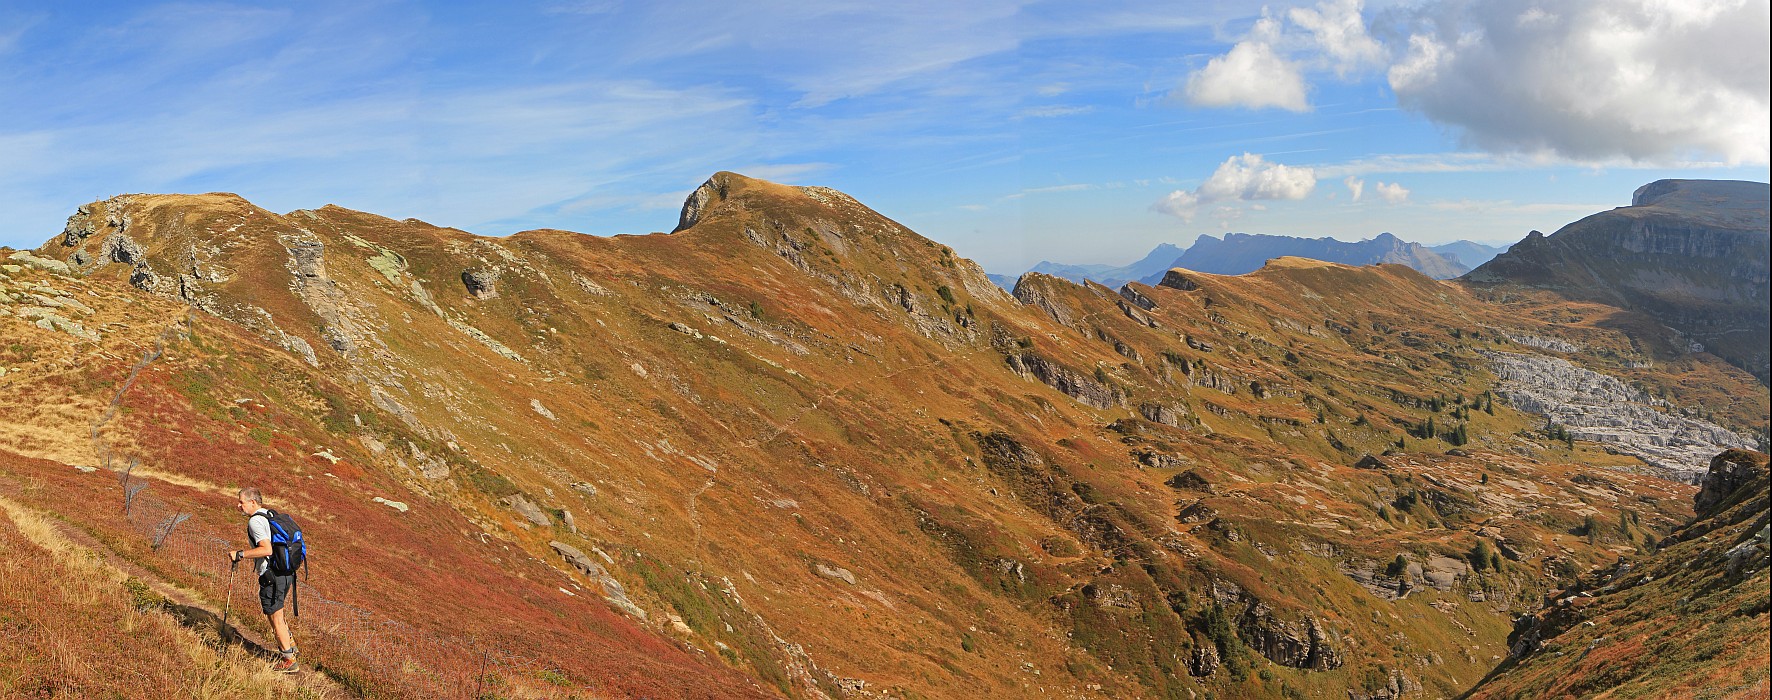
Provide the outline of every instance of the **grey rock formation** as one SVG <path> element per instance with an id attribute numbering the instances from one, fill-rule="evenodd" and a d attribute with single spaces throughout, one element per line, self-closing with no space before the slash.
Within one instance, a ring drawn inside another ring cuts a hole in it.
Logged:
<path id="1" fill-rule="evenodd" d="M 855 585 L 857 581 L 856 576 L 850 571 L 842 567 L 833 565 L 826 564 L 821 562 L 814 565 L 814 571 L 822 577 L 838 580 L 850 585 Z"/>
<path id="2" fill-rule="evenodd" d="M 722 172 L 712 176 L 687 197 L 680 212 L 679 222 L 673 233 L 687 229 L 698 223 L 706 210 L 714 204 L 725 199 L 730 191 L 726 173 Z"/>
<path id="3" fill-rule="evenodd" d="M 1614 452 L 1633 456 L 1684 479 L 1695 480 L 1708 465 L 1712 456 L 1728 448 L 1754 448 L 1751 440 L 1709 422 L 1662 410 L 1675 408 L 1664 401 L 1653 398 L 1610 376 L 1575 366 L 1566 360 L 1540 355 L 1483 351 L 1500 383 L 1495 392 L 1516 409 L 1544 416 L 1548 421 L 1565 426 L 1575 438 L 1601 443 Z"/>
<path id="4" fill-rule="evenodd" d="M 1208 677 L 1214 674 L 1221 664 L 1220 656 L 1215 645 L 1209 643 L 1196 646 L 1188 665 L 1190 675 L 1197 677 Z"/>
<path id="5" fill-rule="evenodd" d="M 1755 481 L 1767 479 L 1767 471 L 1762 462 L 1756 459 L 1752 453 L 1732 450 L 1715 456 L 1700 483 L 1701 488 L 1694 498 L 1694 508 L 1698 517 L 1703 517 L 1710 511 L 1723 504 L 1742 487 L 1750 485 Z"/>
<path id="6" fill-rule="evenodd" d="M 525 519 L 534 525 L 546 527 L 552 524 L 547 514 L 538 506 L 519 493 L 504 498 L 503 502 L 514 510 Z"/>
<path id="7" fill-rule="evenodd" d="M 1010 354 L 1006 359 L 1009 367 L 1019 375 L 1036 379 L 1084 404 L 1103 409 L 1119 406 L 1124 399 L 1119 390 L 1080 373 L 1071 370 L 1032 353 Z"/>
<path id="8" fill-rule="evenodd" d="M 643 620 L 647 618 L 646 612 L 629 599 L 622 584 L 609 573 L 604 567 L 575 547 L 560 541 L 550 541 L 549 546 L 557 552 L 569 565 L 597 583 L 603 588 L 605 600 L 615 607 Z"/>
<path id="9" fill-rule="evenodd" d="M 1338 668 L 1345 663 L 1342 653 L 1334 646 L 1332 637 L 1314 618 L 1306 616 L 1302 621 L 1281 620 L 1271 607 L 1259 601 L 1251 603 L 1237 621 L 1239 635 L 1251 647 L 1273 662 L 1290 667 L 1315 670 L 1328 670 Z"/>
<path id="10" fill-rule="evenodd" d="M 495 269 L 471 269 L 461 272 L 461 278 L 467 292 L 476 299 L 490 299 L 498 296 L 497 283 L 500 276 L 499 271 Z"/>

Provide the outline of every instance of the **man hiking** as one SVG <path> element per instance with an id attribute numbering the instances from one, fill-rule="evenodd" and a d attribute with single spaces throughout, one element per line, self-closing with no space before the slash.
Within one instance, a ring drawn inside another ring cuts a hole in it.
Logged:
<path id="1" fill-rule="evenodd" d="M 243 559 L 254 560 L 255 571 L 258 577 L 261 608 L 266 616 L 275 637 L 282 658 L 270 667 L 276 672 L 293 673 L 299 669 L 296 659 L 298 651 L 294 643 L 284 615 L 285 601 L 296 579 L 293 574 L 279 575 L 271 570 L 269 559 L 273 553 L 271 511 L 264 507 L 260 490 L 254 487 L 245 487 L 238 491 L 238 510 L 248 518 L 248 541 L 254 546 L 250 549 L 229 552 L 230 561 L 236 563 Z"/>

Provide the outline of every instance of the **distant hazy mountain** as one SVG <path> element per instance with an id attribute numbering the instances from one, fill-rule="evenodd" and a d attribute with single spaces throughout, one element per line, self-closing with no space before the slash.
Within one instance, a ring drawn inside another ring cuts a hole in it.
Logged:
<path id="1" fill-rule="evenodd" d="M 1206 235 L 1201 237 L 1179 257 L 1163 269 L 1178 267 L 1211 274 L 1240 275 L 1260 269 L 1268 260 L 1281 257 L 1299 257 L 1352 265 L 1392 263 L 1405 265 L 1436 279 L 1448 279 L 1464 274 L 1468 268 L 1419 244 L 1402 240 L 1389 233 L 1382 233 L 1372 239 L 1349 243 L 1326 237 L 1313 239 L 1263 234 L 1228 233 L 1222 238 Z M 1139 278 L 1141 282 L 1154 285 L 1161 281 L 1163 272 L 1159 271 Z"/>
<path id="2" fill-rule="evenodd" d="M 1772 189 L 1767 184 L 1741 181 L 1659 180 L 1636 190 L 1631 205 L 1588 216 L 1547 236 L 1535 230 L 1503 254 L 1471 272 L 1464 280 L 1480 286 L 1507 286 L 1550 290 L 1569 298 L 1604 303 L 1647 314 L 1765 382 L 1772 376 L 1768 360 L 1768 317 L 1772 304 L 1768 283 L 1769 211 L 1772 207 Z"/>
<path id="3" fill-rule="evenodd" d="M 1183 248 L 1167 243 L 1158 245 L 1142 259 L 1124 266 L 1100 265 L 1069 265 L 1043 261 L 1027 271 L 1046 274 L 1076 282 L 1092 280 L 1108 286 L 1117 287 L 1128 281 L 1139 280 L 1154 275 L 1160 278 L 1184 252 Z M 1006 288 L 1013 288 L 1014 280 L 1010 279 Z"/>
<path id="4" fill-rule="evenodd" d="M 1482 244 L 1466 240 L 1461 240 L 1456 242 L 1433 246 L 1428 246 L 1428 250 L 1448 259 L 1453 260 L 1466 268 L 1473 269 L 1489 261 L 1506 250 L 1507 246 L 1494 246 Z"/>

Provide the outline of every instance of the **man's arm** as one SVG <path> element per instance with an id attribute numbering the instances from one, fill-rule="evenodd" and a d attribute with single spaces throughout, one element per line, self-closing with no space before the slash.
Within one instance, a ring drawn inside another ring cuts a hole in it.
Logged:
<path id="1" fill-rule="evenodd" d="M 238 559 L 254 559 L 267 557 L 271 556 L 273 549 L 270 539 L 259 541 L 259 545 L 251 549 L 244 550 L 240 550 Z"/>
<path id="2" fill-rule="evenodd" d="M 273 551 L 271 540 L 269 534 L 269 523 L 267 517 L 265 527 L 266 533 L 263 539 L 257 539 L 255 547 L 245 550 L 239 550 L 231 554 L 231 559 L 237 561 L 241 559 L 255 559 L 269 557 Z M 250 525 L 253 521 L 249 518 L 249 534 L 255 537 L 258 535 Z M 264 516 L 256 514 L 252 518 L 256 519 Z"/>

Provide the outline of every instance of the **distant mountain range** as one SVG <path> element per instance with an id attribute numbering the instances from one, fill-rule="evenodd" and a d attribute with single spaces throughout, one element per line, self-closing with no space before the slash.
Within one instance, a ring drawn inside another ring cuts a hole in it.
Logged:
<path id="1" fill-rule="evenodd" d="M 1506 249 L 1463 240 L 1437 246 L 1424 246 L 1384 232 L 1371 239 L 1349 243 L 1330 238 L 1307 238 L 1264 234 L 1226 233 L 1222 238 L 1205 234 L 1187 249 L 1168 243 L 1158 245 L 1142 259 L 1124 266 L 1100 265 L 1072 265 L 1043 261 L 1029 270 L 1078 282 L 1088 279 L 1114 288 L 1132 280 L 1154 285 L 1160 282 L 1165 272 L 1178 267 L 1205 273 L 1235 275 L 1258 271 L 1270 258 L 1301 257 L 1352 265 L 1403 264 L 1436 279 L 1458 278 Z M 1012 289 L 1015 278 L 1006 275 L 992 276 L 998 284 Z"/>

